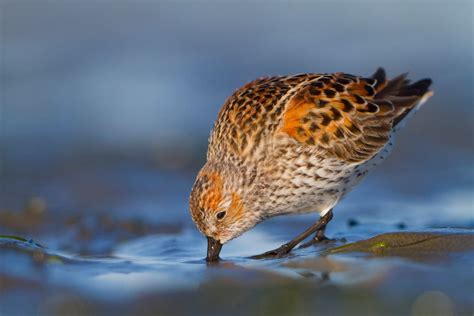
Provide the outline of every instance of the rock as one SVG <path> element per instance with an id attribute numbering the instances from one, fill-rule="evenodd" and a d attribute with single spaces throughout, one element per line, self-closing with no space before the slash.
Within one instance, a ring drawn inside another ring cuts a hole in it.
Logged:
<path id="1" fill-rule="evenodd" d="M 359 252 L 368 252 L 376 254 L 390 255 L 409 256 L 427 254 L 444 254 L 474 250 L 474 233 L 469 232 L 463 233 L 417 232 L 398 232 L 394 233 L 387 233 L 376 236 L 372 238 L 328 249 L 327 253 L 333 254 L 336 253 Z"/>

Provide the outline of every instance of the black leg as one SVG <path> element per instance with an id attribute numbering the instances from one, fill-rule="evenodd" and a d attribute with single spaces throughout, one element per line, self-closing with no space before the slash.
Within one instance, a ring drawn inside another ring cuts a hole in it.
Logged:
<path id="1" fill-rule="evenodd" d="M 292 249 L 313 233 L 323 230 L 322 236 L 324 236 L 324 229 L 329 222 L 333 218 L 332 209 L 322 217 L 314 224 L 301 234 L 292 240 L 276 249 L 268 251 L 264 253 L 250 257 L 253 259 L 272 258 L 278 258 L 283 257 L 289 253 Z"/>
<path id="2" fill-rule="evenodd" d="M 332 240 L 325 236 L 325 230 L 327 225 L 333 217 L 332 210 L 332 208 L 326 215 L 330 216 L 326 223 L 321 229 L 317 230 L 315 236 L 308 242 L 301 245 L 300 248 L 305 248 L 310 246 L 316 243 Z"/>

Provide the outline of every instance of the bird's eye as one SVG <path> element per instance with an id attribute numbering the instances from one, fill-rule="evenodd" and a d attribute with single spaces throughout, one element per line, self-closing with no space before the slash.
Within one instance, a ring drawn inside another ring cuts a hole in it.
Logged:
<path id="1" fill-rule="evenodd" d="M 226 213 L 227 212 L 223 211 L 221 212 L 220 212 L 216 214 L 216 218 L 219 220 L 221 220 L 225 217 Z"/>

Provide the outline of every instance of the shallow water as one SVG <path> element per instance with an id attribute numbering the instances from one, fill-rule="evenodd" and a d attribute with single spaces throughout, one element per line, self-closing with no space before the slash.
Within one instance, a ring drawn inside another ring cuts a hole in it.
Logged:
<path id="1" fill-rule="evenodd" d="M 1 290 L 0 305 L 2 315 L 31 314 L 97 314 L 101 313 L 142 314 L 294 314 L 299 315 L 319 313 L 382 314 L 405 314 L 418 311 L 469 314 L 473 312 L 474 266 L 473 224 L 469 192 L 456 190 L 420 201 L 400 192 L 388 191 L 377 183 L 377 176 L 350 195 L 338 208 L 326 233 L 336 241 L 294 251 L 288 258 L 268 260 L 253 260 L 246 257 L 277 247 L 304 229 L 315 219 L 315 215 L 280 217 L 266 222 L 224 246 L 221 256 L 224 260 L 210 266 L 204 261 L 206 242 L 193 225 L 187 213 L 186 198 L 194 175 L 166 173 L 132 163 L 113 166 L 99 170 L 87 170 L 28 183 L 29 189 L 42 195 L 29 200 L 21 209 L 2 209 L 0 216 L 2 234 L 25 237 L 24 241 L 5 236 L 0 239 Z M 352 249 L 337 247 L 385 233 L 404 232 L 403 238 L 397 235 L 359 245 Z M 442 234 L 434 246 L 428 242 L 433 235 L 421 238 L 416 231 Z M 12 181 L 12 189 L 16 185 L 28 192 L 26 184 Z M 68 202 L 56 200 L 58 196 L 69 196 Z M 433 209 L 439 210 L 438 216 L 433 219 Z M 13 208 L 14 200 L 4 196 Z M 79 211 L 75 205 L 82 205 L 85 211 Z M 456 207 L 450 214 L 447 210 Z"/>

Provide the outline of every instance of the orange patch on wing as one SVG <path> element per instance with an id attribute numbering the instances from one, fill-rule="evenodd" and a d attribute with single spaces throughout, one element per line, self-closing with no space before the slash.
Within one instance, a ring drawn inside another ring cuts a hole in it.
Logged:
<path id="1" fill-rule="evenodd" d="M 334 121 L 330 123 L 326 129 L 326 131 L 327 133 L 334 134 L 338 127 L 338 124 Z"/>
<path id="2" fill-rule="evenodd" d="M 315 108 L 314 104 L 305 101 L 303 97 L 296 96 L 290 103 L 287 110 L 285 112 L 283 119 L 283 125 L 281 131 L 287 134 L 298 141 L 303 142 L 307 136 L 307 132 L 302 128 L 301 118 L 302 119 L 307 116 L 310 111 Z"/>

